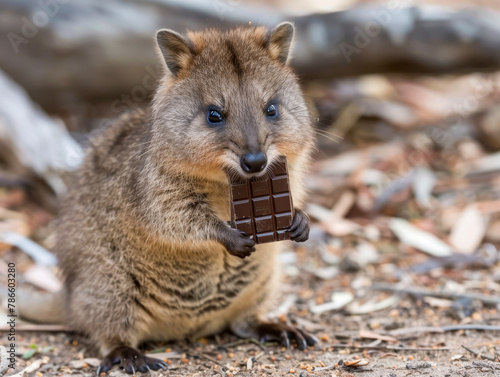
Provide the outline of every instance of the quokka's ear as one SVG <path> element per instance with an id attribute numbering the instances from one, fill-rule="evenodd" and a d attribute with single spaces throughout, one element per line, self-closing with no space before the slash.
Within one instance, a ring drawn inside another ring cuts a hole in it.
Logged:
<path id="1" fill-rule="evenodd" d="M 283 22 L 278 25 L 270 32 L 268 42 L 268 49 L 270 54 L 273 59 L 276 59 L 285 65 L 287 63 L 291 50 L 292 43 L 293 41 L 295 28 L 291 22 Z"/>
<path id="2" fill-rule="evenodd" d="M 156 37 L 158 46 L 167 66 L 173 75 L 177 76 L 180 70 L 188 65 L 193 55 L 193 49 L 192 42 L 178 33 L 174 31 L 166 29 L 162 29 L 157 32 Z"/>

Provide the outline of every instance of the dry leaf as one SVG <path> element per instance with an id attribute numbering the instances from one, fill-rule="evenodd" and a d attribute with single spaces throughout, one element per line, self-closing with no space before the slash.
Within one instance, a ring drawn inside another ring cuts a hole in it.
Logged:
<path id="1" fill-rule="evenodd" d="M 450 242 L 458 252 L 465 254 L 472 254 L 478 249 L 487 231 L 487 221 L 475 205 L 468 205 L 462 212 L 453 226 L 450 237 Z"/>
<path id="2" fill-rule="evenodd" d="M 360 306 L 358 303 L 352 303 L 346 310 L 352 315 L 360 315 L 367 314 L 378 311 L 384 310 L 397 304 L 400 300 L 400 298 L 396 296 L 392 296 L 384 300 L 376 302 L 377 301 L 370 301 Z"/>
<path id="3" fill-rule="evenodd" d="M 364 330 L 360 330 L 359 335 L 360 338 L 373 339 L 381 340 L 384 341 L 388 342 L 399 343 L 399 341 L 395 338 L 391 336 L 383 335 L 375 333 L 370 331 Z"/>
<path id="4" fill-rule="evenodd" d="M 59 291 L 62 287 L 62 282 L 54 274 L 50 269 L 42 265 L 34 265 L 24 272 L 24 278 L 27 282 L 45 290 L 51 292 L 55 292 Z"/>
<path id="5" fill-rule="evenodd" d="M 54 265 L 58 262 L 56 256 L 47 250 L 30 239 L 20 234 L 12 232 L 6 232 L 0 234 L 0 242 L 9 244 L 17 247 L 34 259 L 37 264 L 45 265 L 47 266 Z"/>
<path id="6" fill-rule="evenodd" d="M 426 168 L 421 167 L 416 170 L 414 178 L 412 182 L 412 186 L 416 201 L 421 208 L 431 208 L 431 196 L 436 180 L 435 174 L 431 170 Z"/>
<path id="7" fill-rule="evenodd" d="M 332 301 L 330 302 L 319 305 L 314 305 L 310 307 L 310 311 L 315 314 L 319 314 L 324 312 L 340 310 L 353 301 L 354 297 L 351 293 L 347 292 L 337 292 L 332 295 Z"/>
<path id="8" fill-rule="evenodd" d="M 392 218 L 389 223 L 390 228 L 401 242 L 436 257 L 450 256 L 452 253 L 451 247 L 441 240 L 432 234 L 414 226 L 407 221 L 399 218 Z"/>
<path id="9" fill-rule="evenodd" d="M 364 358 L 360 358 L 362 359 L 355 359 L 347 360 L 343 362 L 344 366 L 351 367 L 356 367 L 365 366 L 369 364 L 369 360 Z"/>

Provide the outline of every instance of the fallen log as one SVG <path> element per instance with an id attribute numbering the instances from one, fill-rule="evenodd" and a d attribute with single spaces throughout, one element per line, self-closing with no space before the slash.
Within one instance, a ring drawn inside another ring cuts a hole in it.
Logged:
<path id="1" fill-rule="evenodd" d="M 328 79 L 374 73 L 445 74 L 497 69 L 500 65 L 500 14 L 490 10 L 475 8 L 459 11 L 427 6 L 403 7 L 396 1 L 393 6 L 366 6 L 335 13 L 315 14 L 293 18 L 281 13 L 250 7 L 242 3 L 223 0 L 183 2 L 179 0 L 88 0 L 84 2 L 71 2 L 64 0 L 37 2 L 14 0 L 0 0 L 0 34 L 7 36 L 0 39 L 0 66 L 29 92 L 34 99 L 48 109 L 69 110 L 79 103 L 107 100 L 113 100 L 112 108 L 118 113 L 148 98 L 161 71 L 154 49 L 154 31 L 164 27 L 182 31 L 187 28 L 197 30 L 212 27 L 223 29 L 237 25 L 273 25 L 286 19 L 294 21 L 298 29 L 293 64 L 303 79 Z"/>
<path id="2" fill-rule="evenodd" d="M 56 196 L 64 193 L 66 188 L 65 181 L 66 174 L 78 166 L 83 156 L 83 152 L 81 148 L 68 133 L 63 123 L 51 118 L 42 111 L 37 104 L 33 103 L 22 88 L 21 88 L 0 70 L 0 124 L 0 164 L 2 168 L 1 182 L 8 186 L 17 182 L 35 198 L 39 203 L 52 210 L 56 207 Z"/>

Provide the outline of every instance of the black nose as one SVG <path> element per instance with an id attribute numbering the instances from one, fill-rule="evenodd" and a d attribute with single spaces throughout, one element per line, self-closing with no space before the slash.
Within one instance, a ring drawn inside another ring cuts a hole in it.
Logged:
<path id="1" fill-rule="evenodd" d="M 257 153 L 248 153 L 243 156 L 240 163 L 243 170 L 250 173 L 254 173 L 263 171 L 266 166 L 267 162 L 267 156 L 262 152 Z"/>

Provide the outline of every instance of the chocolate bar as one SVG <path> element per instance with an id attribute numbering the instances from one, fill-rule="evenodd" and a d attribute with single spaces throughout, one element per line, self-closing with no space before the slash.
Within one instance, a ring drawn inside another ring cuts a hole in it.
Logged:
<path id="1" fill-rule="evenodd" d="M 244 232 L 253 238 L 257 244 L 291 239 L 287 231 L 292 223 L 294 213 L 290 190 L 287 166 L 285 157 L 281 157 L 278 161 L 271 166 L 266 174 L 260 177 L 255 177 L 248 180 L 243 180 L 236 178 L 230 179 L 231 213 L 231 226 Z"/>

